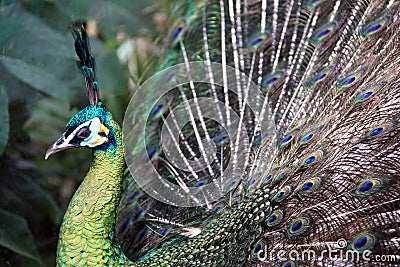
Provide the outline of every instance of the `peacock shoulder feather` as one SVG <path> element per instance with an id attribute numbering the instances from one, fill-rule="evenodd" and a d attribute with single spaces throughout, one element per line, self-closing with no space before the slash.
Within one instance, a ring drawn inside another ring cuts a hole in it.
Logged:
<path id="1" fill-rule="evenodd" d="M 125 116 L 122 131 L 100 102 L 95 71 L 95 62 L 84 30 L 74 32 L 76 51 L 80 60 L 78 66 L 85 78 L 90 104 L 68 122 L 66 133 L 50 148 L 51 152 L 71 147 L 91 148 L 95 151 L 93 165 L 74 197 L 65 216 L 60 235 L 58 261 L 59 266 L 113 265 L 154 266 L 393 266 L 399 265 L 400 185 L 400 147 L 399 132 L 400 108 L 399 67 L 400 5 L 397 1 L 357 0 L 288 0 L 224 1 L 183 2 L 170 24 L 170 32 L 161 39 L 166 47 L 157 73 L 144 83 L 132 99 Z"/>

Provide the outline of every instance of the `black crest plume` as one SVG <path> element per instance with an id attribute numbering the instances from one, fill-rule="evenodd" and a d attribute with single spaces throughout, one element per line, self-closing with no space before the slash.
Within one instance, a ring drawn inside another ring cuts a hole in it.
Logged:
<path id="1" fill-rule="evenodd" d="M 85 78 L 86 87 L 87 93 L 88 98 L 91 105 L 97 106 L 99 101 L 99 89 L 98 82 L 96 76 L 96 65 L 94 56 L 91 53 L 90 44 L 88 36 L 83 26 L 78 29 L 72 28 L 71 32 L 75 40 L 74 44 L 76 53 L 80 60 L 76 62 L 78 67 L 82 72 Z"/>

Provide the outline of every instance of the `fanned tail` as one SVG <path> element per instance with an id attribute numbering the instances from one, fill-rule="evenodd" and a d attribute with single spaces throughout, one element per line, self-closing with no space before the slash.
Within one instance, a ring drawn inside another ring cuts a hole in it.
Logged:
<path id="1" fill-rule="evenodd" d="M 159 200 L 160 191 L 155 190 L 157 200 L 151 198 L 130 179 L 122 200 L 118 227 L 122 242 L 146 263 L 155 254 L 161 260 L 164 251 L 182 251 L 182 255 L 191 255 L 187 249 L 202 237 L 210 257 L 199 260 L 218 262 L 224 266 L 322 266 L 360 266 L 397 264 L 390 261 L 379 261 L 379 255 L 398 255 L 400 214 L 400 153 L 399 126 L 400 120 L 399 25 L 400 7 L 397 1 L 335 1 L 331 0 L 245 1 L 205 1 L 188 7 L 171 27 L 171 32 L 164 38 L 170 45 L 163 67 L 168 67 L 179 63 L 186 74 L 172 72 L 156 77 L 167 85 L 183 77 L 189 78 L 159 97 L 162 86 L 147 87 L 132 110 L 128 109 L 126 123 L 131 127 L 124 140 L 137 146 L 125 153 L 134 178 L 146 178 L 145 186 L 151 183 L 152 170 L 139 159 L 145 153 L 154 168 L 165 180 L 160 180 L 160 187 L 175 185 L 177 194 L 185 192 L 189 187 L 198 188 L 214 183 L 225 196 L 214 199 L 205 193 L 202 206 L 176 207 Z M 345 255 L 321 256 L 322 251 L 331 250 L 373 254 L 369 259 L 352 260 Z M 313 252 L 316 258 L 290 258 L 292 250 L 299 254 Z M 162 127 L 172 136 L 165 145 Z M 210 233 L 226 236 L 226 240 L 214 240 Z M 200 82 L 198 78 L 203 71 L 207 81 Z M 171 149 L 180 152 L 171 160 Z M 195 65 L 192 61 L 202 61 L 201 65 Z M 194 199 L 188 196 L 187 203 Z M 218 225 L 219 220 L 227 225 Z"/>

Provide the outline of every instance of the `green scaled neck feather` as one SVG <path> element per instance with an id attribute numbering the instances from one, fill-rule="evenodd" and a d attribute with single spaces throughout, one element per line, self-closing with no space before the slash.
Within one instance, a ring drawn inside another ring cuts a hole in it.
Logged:
<path id="1" fill-rule="evenodd" d="M 60 232 L 57 254 L 57 266 L 113 266 L 116 264 L 122 264 L 127 261 L 125 257 L 121 255 L 117 244 L 114 239 L 114 233 L 116 212 L 119 202 L 121 191 L 122 174 L 124 165 L 121 128 L 113 119 L 110 113 L 106 112 L 104 108 L 100 107 L 89 106 L 76 115 L 67 126 L 72 127 L 76 124 L 75 118 L 90 118 L 92 113 L 93 118 L 104 118 L 105 124 L 101 123 L 99 128 L 106 134 L 108 139 L 106 143 L 93 150 L 94 159 L 91 167 L 84 180 L 70 202 L 68 209 L 64 217 Z M 98 137 L 94 136 L 96 138 L 95 143 L 99 141 Z M 96 119 L 90 123 L 95 124 Z M 67 129 L 67 133 L 72 130 Z M 78 125 L 82 125 L 79 121 Z"/>
<path id="2" fill-rule="evenodd" d="M 86 32 L 82 29 L 78 31 L 72 30 L 75 38 L 75 48 L 79 58 L 78 65 L 85 77 L 87 93 L 89 98 L 90 105 L 78 112 L 67 124 L 65 133 L 49 148 L 46 154 L 46 159 L 52 154 L 65 149 L 74 148 L 92 148 L 94 159 L 89 171 L 71 201 L 64 217 L 60 232 L 57 253 L 57 266 L 121 266 L 126 265 L 130 262 L 121 252 L 114 237 L 116 216 L 121 194 L 121 186 L 125 164 L 123 153 L 122 134 L 121 127 L 113 120 L 112 116 L 99 101 L 98 94 L 98 84 L 96 79 L 94 58 L 90 53 L 89 41 Z"/>

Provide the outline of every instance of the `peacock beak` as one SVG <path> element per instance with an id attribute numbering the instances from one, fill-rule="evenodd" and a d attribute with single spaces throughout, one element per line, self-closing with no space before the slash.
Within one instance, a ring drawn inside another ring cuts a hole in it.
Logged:
<path id="1" fill-rule="evenodd" d="M 63 150 L 75 147 L 73 144 L 69 144 L 68 140 L 65 139 L 65 132 L 55 143 L 50 146 L 46 152 L 45 159 L 48 159 L 49 156 Z"/>

